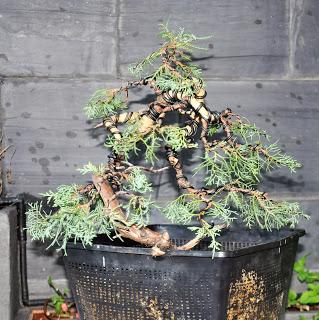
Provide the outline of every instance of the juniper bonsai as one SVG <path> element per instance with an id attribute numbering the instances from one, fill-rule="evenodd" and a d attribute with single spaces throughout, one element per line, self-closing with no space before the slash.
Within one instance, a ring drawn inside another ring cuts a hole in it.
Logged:
<path id="1" fill-rule="evenodd" d="M 108 134 L 104 145 L 111 150 L 107 163 L 96 165 L 89 163 L 80 170 L 82 174 L 92 174 L 92 183 L 85 185 L 61 185 L 56 191 L 43 194 L 54 208 L 54 212 L 45 212 L 41 203 L 29 204 L 27 228 L 33 239 L 41 240 L 50 239 L 53 245 L 57 245 L 65 251 L 68 240 L 82 241 L 83 245 L 90 245 L 94 237 L 99 234 L 130 239 L 152 248 L 152 255 L 159 256 L 171 249 L 188 250 L 194 247 L 204 238 L 210 238 L 210 248 L 214 251 L 220 249 L 218 237 L 224 228 L 228 228 L 234 219 L 240 219 L 250 228 L 255 226 L 269 230 L 295 225 L 301 217 L 306 217 L 298 203 L 272 200 L 268 194 L 257 189 L 262 174 L 278 167 L 286 167 L 293 172 L 301 166 L 298 162 L 280 150 L 277 143 L 271 143 L 268 134 L 228 108 L 221 111 L 212 111 L 205 103 L 206 90 L 200 67 L 192 63 L 192 51 L 202 49 L 195 44 L 202 39 L 181 29 L 175 32 L 162 25 L 160 34 L 163 40 L 162 46 L 129 69 L 136 79 L 116 89 L 102 89 L 95 92 L 85 107 L 86 114 L 90 120 L 98 120 L 96 127 L 104 127 Z M 159 233 L 148 228 L 149 218 L 155 207 L 174 223 L 187 224 L 197 220 L 197 226 L 188 227 L 194 232 L 194 239 L 181 246 L 174 245 L 167 232 Z M 160 174 L 171 169 L 181 192 L 179 196 L 163 208 L 159 207 L 154 198 L 154 185 L 148 176 Z M 199 166 L 194 170 L 194 175 L 204 175 L 202 187 L 194 185 L 186 175 L 181 160 L 181 151 L 199 149 L 202 153 Z M 154 100 L 141 110 L 132 112 L 128 111 L 129 90 L 137 87 L 148 87 L 154 92 Z M 168 114 L 176 112 L 184 120 L 172 125 L 167 122 Z M 133 164 L 131 159 L 137 155 L 143 155 L 148 165 Z M 161 150 L 165 150 L 167 166 L 159 167 Z"/>

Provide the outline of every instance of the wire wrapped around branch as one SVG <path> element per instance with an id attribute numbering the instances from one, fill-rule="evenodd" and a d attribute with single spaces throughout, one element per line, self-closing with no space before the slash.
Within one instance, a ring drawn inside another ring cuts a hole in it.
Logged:
<path id="1" fill-rule="evenodd" d="M 183 171 L 182 165 L 178 157 L 178 154 L 171 147 L 167 146 L 165 146 L 167 157 L 167 159 L 170 164 L 175 171 L 176 180 L 179 187 L 188 191 L 189 193 L 198 195 L 198 196 L 202 197 L 204 201 L 208 201 L 203 197 L 210 194 L 215 193 L 215 189 L 198 189 L 193 186 L 189 181 L 185 175 Z"/>
<path id="2" fill-rule="evenodd" d="M 121 133 L 117 126 L 119 125 L 117 124 L 124 124 L 131 120 L 132 121 L 136 120 L 137 119 L 141 116 L 141 113 L 137 111 L 138 112 L 127 112 L 115 115 L 104 119 L 103 123 L 96 126 L 96 128 L 104 125 L 105 127 L 114 137 L 117 140 L 121 139 Z"/>

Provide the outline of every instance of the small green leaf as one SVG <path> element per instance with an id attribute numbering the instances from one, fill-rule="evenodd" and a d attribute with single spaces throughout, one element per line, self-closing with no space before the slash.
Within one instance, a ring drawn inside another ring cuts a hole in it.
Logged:
<path id="1" fill-rule="evenodd" d="M 312 291 L 307 291 L 303 292 L 299 299 L 300 303 L 306 305 L 311 304 L 315 304 L 319 303 L 319 293 Z"/>
<path id="2" fill-rule="evenodd" d="M 295 262 L 294 266 L 294 270 L 298 273 L 301 272 L 305 272 L 305 265 L 307 261 L 308 255 L 305 255 Z"/>
<path id="3" fill-rule="evenodd" d="M 302 282 L 311 283 L 315 282 L 319 282 L 319 272 L 315 272 L 309 271 L 306 267 L 307 259 L 309 255 L 306 255 L 302 257 L 297 261 L 295 262 L 294 267 L 294 271 L 297 272 L 298 276 L 298 279 Z"/>
<path id="4" fill-rule="evenodd" d="M 308 283 L 319 282 L 319 272 L 314 272 L 308 271 L 305 276 L 305 282 Z"/>
<path id="5" fill-rule="evenodd" d="M 312 283 L 309 283 L 308 285 L 308 289 L 309 289 L 314 292 L 319 294 L 319 283 L 314 283 L 316 284 Z"/>
<path id="6" fill-rule="evenodd" d="M 297 301 L 297 293 L 295 291 L 291 290 L 289 290 L 288 297 L 288 307 L 290 307 L 294 305 L 296 305 Z"/>
<path id="7" fill-rule="evenodd" d="M 208 135 L 211 136 L 212 136 L 218 132 L 220 126 L 218 125 L 220 124 L 212 124 L 214 125 L 210 125 L 208 128 Z"/>
<path id="8" fill-rule="evenodd" d="M 64 303 L 59 301 L 56 305 L 55 303 L 55 311 L 57 315 L 60 315 L 62 312 L 62 303 Z"/>
<path id="9" fill-rule="evenodd" d="M 125 189 L 135 192 L 144 193 L 153 191 L 152 190 L 152 185 L 149 181 L 147 177 L 142 171 L 140 168 L 137 167 L 133 168 L 128 177 L 128 184 Z"/>

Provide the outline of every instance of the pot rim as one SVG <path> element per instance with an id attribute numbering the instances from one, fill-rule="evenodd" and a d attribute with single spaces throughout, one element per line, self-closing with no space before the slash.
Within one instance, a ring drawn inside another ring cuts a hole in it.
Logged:
<path id="1" fill-rule="evenodd" d="M 274 248 L 279 248 L 279 253 L 282 247 L 297 240 L 301 237 L 305 235 L 305 230 L 301 229 L 283 229 L 278 232 L 285 230 L 290 232 L 290 235 L 287 235 L 277 240 L 269 240 L 266 242 L 232 250 L 225 251 L 227 250 L 216 251 L 213 258 L 231 258 L 251 254 L 258 251 L 262 251 Z M 94 244 L 86 247 L 81 243 L 68 242 L 67 249 L 83 250 L 96 251 L 101 251 L 113 253 L 144 255 L 152 256 L 152 248 L 140 247 L 99 244 Z M 207 258 L 212 258 L 212 250 L 168 250 L 163 257 L 155 257 L 158 259 L 165 257 L 174 257 L 187 256 Z M 152 227 L 161 226 L 159 227 L 172 226 L 177 226 L 172 224 L 160 224 L 156 225 L 152 225 Z"/>

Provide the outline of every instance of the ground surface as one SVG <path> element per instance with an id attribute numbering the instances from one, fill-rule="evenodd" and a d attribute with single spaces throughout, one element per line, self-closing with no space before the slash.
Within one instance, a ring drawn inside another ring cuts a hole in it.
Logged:
<path id="1" fill-rule="evenodd" d="M 15 320 L 27 320 L 27 318 L 30 313 L 32 309 L 33 308 L 24 308 L 20 309 Z M 295 314 L 288 313 L 285 318 L 285 320 L 299 320 L 299 315 Z M 310 314 L 309 316 L 309 320 L 311 318 Z M 133 320 L 135 319 L 130 319 Z"/>

